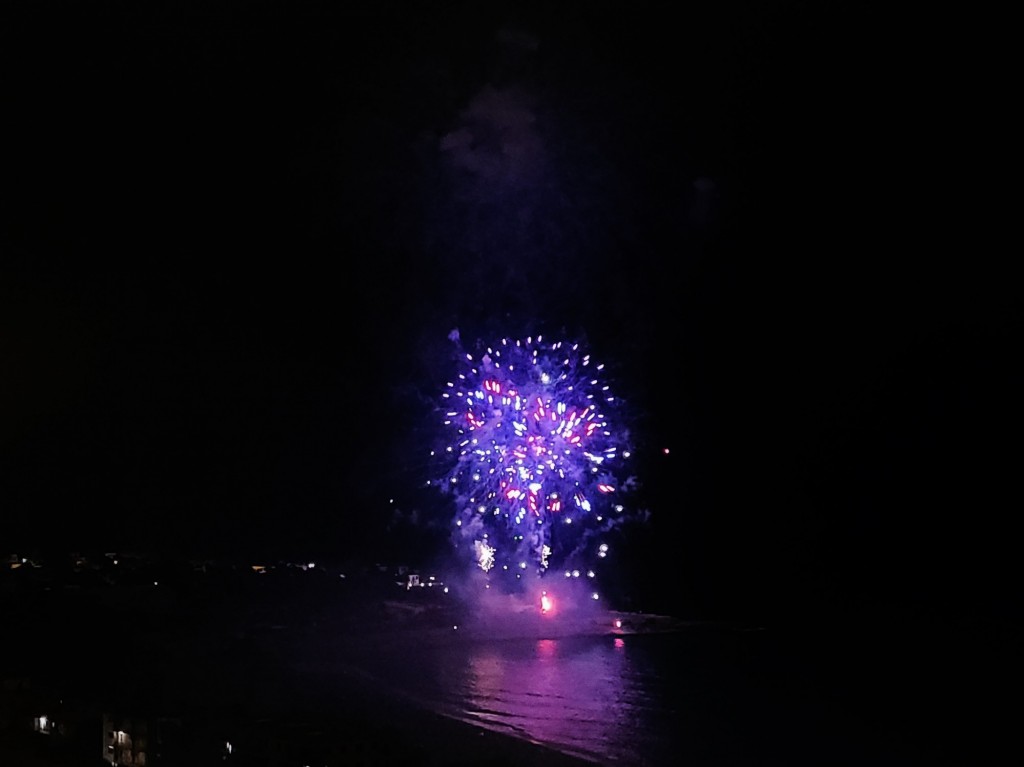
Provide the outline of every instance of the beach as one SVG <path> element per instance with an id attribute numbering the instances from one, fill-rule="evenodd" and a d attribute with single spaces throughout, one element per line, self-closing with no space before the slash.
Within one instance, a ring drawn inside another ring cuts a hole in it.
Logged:
<path id="1" fill-rule="evenodd" d="M 438 631 L 412 616 L 387 614 L 378 603 L 303 596 L 290 588 L 283 594 L 246 599 L 216 588 L 184 589 L 168 600 L 111 587 L 77 590 L 32 587 L 6 593 L 2 605 L 13 629 L 4 632 L 0 674 L 0 765 L 102 765 L 101 735 L 107 728 L 148 728 L 151 742 L 157 726 L 173 732 L 162 762 L 149 755 L 150 764 L 218 764 L 257 765 L 527 765 L 569 767 L 588 762 L 523 739 L 481 728 L 428 710 L 384 688 L 361 670 L 356 658 L 379 643 L 414 641 L 418 631 Z M 38 731 L 41 714 L 49 721 L 49 732 Z M 325 657 L 330 657 L 329 681 L 322 671 Z"/>

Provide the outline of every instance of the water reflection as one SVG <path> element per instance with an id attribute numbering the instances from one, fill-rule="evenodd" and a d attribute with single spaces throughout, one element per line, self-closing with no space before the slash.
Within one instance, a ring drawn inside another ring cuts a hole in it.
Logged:
<path id="1" fill-rule="evenodd" d="M 482 724 L 591 759 L 636 761 L 635 746 L 644 711 L 650 704 L 649 692 L 636 684 L 636 677 L 626 640 L 620 637 L 587 639 L 544 639 L 531 643 L 495 643 L 471 647 L 458 684 L 454 686 L 466 716 Z"/>

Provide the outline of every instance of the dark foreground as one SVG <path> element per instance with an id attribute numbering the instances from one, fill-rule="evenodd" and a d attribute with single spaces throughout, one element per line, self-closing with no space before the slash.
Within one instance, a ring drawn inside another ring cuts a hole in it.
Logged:
<path id="1" fill-rule="evenodd" d="M 7 588 L 0 598 L 5 619 L 0 669 L 0 765 L 14 767 L 41 765 L 104 765 L 103 755 L 137 759 L 141 739 L 150 765 L 385 765 L 466 765 L 570 767 L 584 762 L 532 743 L 487 731 L 416 708 L 380 691 L 362 674 L 334 674 L 328 693 L 312 673 L 295 668 L 295 647 L 374 642 L 374 632 L 394 632 L 407 617 L 386 609 L 377 597 L 357 600 L 344 591 L 308 588 L 308 583 L 271 583 L 266 578 L 253 593 L 248 583 L 178 583 L 165 589 L 115 585 L 68 589 L 56 585 Z"/>
<path id="2" fill-rule="evenodd" d="M 111 583 L 0 579 L 0 613 L 4 617 L 0 653 L 0 766 L 71 765 L 102 767 L 104 755 L 137 760 L 144 745 L 147 765 L 415 765 L 568 766 L 586 763 L 541 746 L 437 715 L 377 687 L 357 661 L 401 636 L 438 637 L 460 618 L 458 611 L 364 582 L 317 581 L 305 573 L 295 579 L 241 575 Z M 786 723 L 785 731 L 800 733 L 822 716 L 814 710 L 824 704 L 856 741 L 828 756 L 828 763 L 839 765 L 945 765 L 1002 763 L 1014 709 L 999 703 L 1013 690 L 1009 670 L 1016 646 L 1012 630 L 950 619 L 911 622 L 892 614 L 866 621 L 766 629 L 749 643 L 741 632 L 727 639 L 738 671 L 755 670 L 771 701 L 791 700 L 802 721 Z M 317 671 L 328 650 L 331 657 L 352 660 L 333 666 L 329 685 Z M 738 767 L 778 763 L 755 755 Z M 751 734 L 723 732 L 720 737 L 730 742 Z M 780 712 L 765 711 L 765 721 L 780 720 Z M 700 766 L 721 764 L 712 753 Z M 787 753 L 809 752 L 796 743 Z"/>

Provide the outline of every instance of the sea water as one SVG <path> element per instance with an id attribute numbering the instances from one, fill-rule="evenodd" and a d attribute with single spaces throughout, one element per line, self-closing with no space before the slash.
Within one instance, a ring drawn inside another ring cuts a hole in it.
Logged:
<path id="1" fill-rule="evenodd" d="M 357 660 L 380 685 L 407 697 L 421 707 L 492 730 L 524 739 L 600 764 L 652 767 L 663 765 L 800 765 L 889 763 L 883 745 L 873 742 L 855 720 L 783 664 L 763 632 L 702 627 L 659 634 L 569 636 L 556 638 L 460 639 L 454 630 L 450 639 L 375 646 L 373 653 Z"/>

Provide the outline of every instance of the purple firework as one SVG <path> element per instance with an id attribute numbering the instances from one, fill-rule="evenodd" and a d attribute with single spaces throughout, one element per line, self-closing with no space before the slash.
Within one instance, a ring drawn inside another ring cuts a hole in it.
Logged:
<path id="1" fill-rule="evenodd" d="M 516 579 L 530 572 L 564 571 L 569 575 L 594 574 L 591 564 L 607 556 L 608 546 L 601 536 L 627 517 L 622 501 L 633 483 L 627 472 L 630 455 L 627 432 L 615 421 L 621 404 L 600 377 L 604 365 L 597 365 L 576 343 L 548 342 L 539 337 L 522 340 L 503 339 L 491 346 L 480 345 L 476 354 L 460 350 L 460 371 L 443 393 L 444 424 L 449 442 L 440 454 L 445 466 L 440 488 L 454 497 L 456 542 L 484 572 Z"/>

